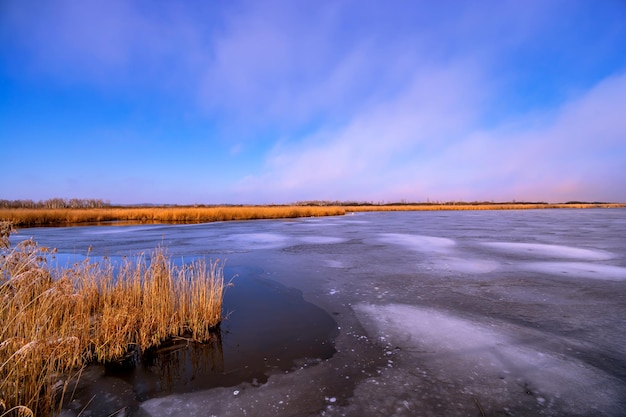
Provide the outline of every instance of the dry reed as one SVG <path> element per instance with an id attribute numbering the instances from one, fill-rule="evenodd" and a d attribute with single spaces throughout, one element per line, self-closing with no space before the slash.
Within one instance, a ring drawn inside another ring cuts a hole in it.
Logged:
<path id="1" fill-rule="evenodd" d="M 421 204 L 359 205 L 305 205 L 283 206 L 227 206 L 205 207 L 170 207 L 108 208 L 74 209 L 70 208 L 60 209 L 32 208 L 0 208 L 0 221 L 9 221 L 20 227 L 121 221 L 144 223 L 196 223 L 222 221 L 289 218 L 343 215 L 348 212 L 461 210 L 512 210 L 568 208 L 611 208 L 626 207 L 624 203 L 573 203 L 561 204 L 537 203 L 445 203 L 441 204 L 427 203 Z"/>
<path id="2" fill-rule="evenodd" d="M 345 209 L 338 207 L 281 206 L 225 206 L 221 207 L 168 207 L 70 209 L 48 209 L 4 208 L 0 209 L 0 220 L 9 221 L 20 227 L 57 224 L 87 223 L 115 221 L 177 223 L 193 223 L 242 220 L 292 218 L 303 217 L 338 215 L 345 214 Z"/>
<path id="3" fill-rule="evenodd" d="M 517 210 L 540 209 L 578 209 L 601 208 L 622 208 L 626 207 L 626 203 L 579 203 L 573 204 L 569 203 L 565 204 L 555 203 L 479 203 L 475 204 L 467 203 L 462 203 L 458 204 L 452 203 L 447 203 L 443 204 L 405 204 L 383 205 L 367 205 L 341 206 L 348 212 L 368 212 L 391 211 L 452 211 L 475 210 Z"/>
<path id="4" fill-rule="evenodd" d="M 212 332 L 222 319 L 222 299 L 225 286 L 222 266 L 217 262 L 199 260 L 190 265 L 178 267 L 171 263 L 164 249 L 156 249 L 149 257 L 143 256 L 114 265 L 109 261 L 94 262 L 89 259 L 65 268 L 52 269 L 47 263 L 53 254 L 29 239 L 12 248 L 4 248 L 0 254 L 0 397 L 1 415 L 24 415 L 28 409 L 36 415 L 51 414 L 62 400 L 74 373 L 92 361 L 104 362 L 117 360 L 132 351 L 141 351 L 160 344 L 173 336 L 180 335 L 199 341 L 210 341 Z"/>

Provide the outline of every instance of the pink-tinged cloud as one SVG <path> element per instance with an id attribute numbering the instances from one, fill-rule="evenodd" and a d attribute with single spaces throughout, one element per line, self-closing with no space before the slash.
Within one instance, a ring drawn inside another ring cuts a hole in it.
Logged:
<path id="1" fill-rule="evenodd" d="M 626 156 L 626 121 L 619 109 L 626 109 L 626 75 L 611 77 L 557 109 L 547 111 L 548 115 L 523 117 L 491 130 L 463 133 L 472 125 L 473 109 L 481 104 L 474 99 L 479 95 L 468 85 L 481 89 L 478 79 L 463 79 L 457 72 L 446 76 L 424 76 L 429 81 L 389 103 L 382 103 L 341 129 L 314 135 L 303 143 L 287 147 L 279 146 L 269 154 L 265 173 L 257 178 L 246 178 L 241 189 L 257 189 L 263 184 L 278 194 L 291 193 L 302 198 L 312 195 L 321 195 L 329 199 L 340 199 L 348 193 L 379 201 L 406 198 L 419 200 L 434 199 L 446 200 L 481 199 L 564 201 L 577 199 L 582 195 L 595 201 L 626 200 L 626 174 L 623 168 Z M 433 96 L 434 90 L 438 92 L 438 101 L 422 100 Z M 535 126 L 537 118 L 544 120 L 539 126 Z"/>
<path id="2" fill-rule="evenodd" d="M 579 199 L 582 194 L 589 200 L 603 201 L 610 200 L 623 201 L 626 197 L 626 174 L 622 167 L 626 161 L 626 120 L 618 109 L 626 107 L 626 74 L 621 74 L 604 80 L 590 90 L 555 109 L 546 110 L 546 115 L 533 114 L 527 117 L 519 117 L 500 128 L 486 131 L 478 131 L 456 141 L 455 145 L 439 157 L 425 163 L 417 174 L 430 180 L 425 193 L 443 198 L 489 198 L 497 193 L 503 199 L 562 201 Z M 437 172 L 446 172 L 445 176 L 436 175 Z"/>

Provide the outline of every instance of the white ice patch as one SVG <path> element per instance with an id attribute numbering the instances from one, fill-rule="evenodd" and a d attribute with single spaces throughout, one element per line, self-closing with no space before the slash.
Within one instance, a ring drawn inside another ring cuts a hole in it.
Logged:
<path id="1" fill-rule="evenodd" d="M 305 236 L 307 237 L 302 237 L 299 239 L 306 243 L 315 244 L 333 244 L 340 243 L 346 241 L 346 239 L 342 238 L 327 236 Z"/>
<path id="2" fill-rule="evenodd" d="M 626 268 L 617 266 L 591 263 L 585 262 L 530 262 L 521 264 L 524 269 L 532 271 L 555 275 L 571 277 L 573 278 L 577 277 L 616 281 L 626 280 Z"/>
<path id="3" fill-rule="evenodd" d="M 310 219 L 312 220 L 307 220 L 302 222 L 301 225 L 303 226 L 320 227 L 324 227 L 333 226 L 333 224 L 329 222 L 325 222 L 321 220 L 317 219 Z"/>
<path id="4" fill-rule="evenodd" d="M 416 251 L 427 252 L 445 253 L 455 246 L 455 241 L 451 239 L 438 237 L 419 235 L 389 233 L 380 234 L 380 240 L 384 242 L 403 246 Z"/>
<path id="5" fill-rule="evenodd" d="M 488 382 L 497 381 L 505 375 L 522 389 L 529 389 L 539 398 L 561 399 L 575 407 L 607 409 L 612 407 L 619 394 L 618 384 L 609 376 L 594 368 L 590 368 L 572 358 L 561 358 L 520 344 L 496 328 L 477 322 L 453 316 L 437 310 L 397 304 L 383 305 L 360 304 L 353 307 L 369 334 L 412 354 L 425 365 L 452 379 L 474 381 L 476 377 Z"/>
<path id="6" fill-rule="evenodd" d="M 479 274 L 491 272 L 499 267 L 499 263 L 495 261 L 484 259 L 458 258 L 454 257 L 445 257 L 437 260 L 437 266 L 440 268 L 458 272 L 474 274 Z"/>
<path id="7" fill-rule="evenodd" d="M 345 266 L 343 262 L 338 260 L 324 260 L 325 265 L 331 268 L 344 268 L 344 266 Z"/>
<path id="8" fill-rule="evenodd" d="M 582 260 L 605 260 L 613 258 L 612 254 L 607 251 L 587 249 L 561 245 L 530 243 L 502 242 L 487 242 L 483 244 L 494 249 L 511 253 L 517 255 L 530 255 L 538 257 L 547 257 Z"/>
<path id="9" fill-rule="evenodd" d="M 288 239 L 286 235 L 274 233 L 250 233 L 248 234 L 239 234 L 231 236 L 231 240 L 233 240 L 243 247 L 250 249 L 263 249 L 280 247 L 285 244 Z"/>
<path id="10" fill-rule="evenodd" d="M 435 351 L 442 351 L 457 350 L 476 351 L 495 346 L 499 339 L 491 330 L 479 329 L 477 324 L 463 319 L 454 318 L 436 310 L 398 304 L 379 305 L 360 304 L 354 307 L 357 313 L 365 314 L 373 327 L 374 332 L 379 336 L 393 339 L 395 344 L 405 347 L 410 346 L 431 348 Z"/>

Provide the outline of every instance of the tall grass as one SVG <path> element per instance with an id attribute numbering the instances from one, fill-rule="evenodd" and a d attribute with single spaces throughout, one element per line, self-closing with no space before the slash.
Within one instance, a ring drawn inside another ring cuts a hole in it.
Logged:
<path id="1" fill-rule="evenodd" d="M 458 204 L 452 203 L 446 203 L 444 204 L 405 204 L 383 205 L 368 205 L 340 206 L 348 212 L 367 212 L 390 211 L 451 211 L 474 210 L 516 210 L 539 209 L 567 209 L 612 208 L 621 208 L 626 207 L 626 203 L 581 203 L 573 204 L 569 203 L 565 204 L 555 203 L 475 203 L 477 204 L 465 203 Z"/>
<path id="2" fill-rule="evenodd" d="M 25 227 L 43 225 L 57 225 L 117 221 L 124 221 L 142 223 L 195 223 L 221 221 L 288 218 L 343 215 L 347 212 L 390 211 L 472 210 L 508 210 L 570 208 L 605 208 L 626 207 L 626 204 L 614 203 L 579 203 L 575 204 L 523 203 L 448 203 L 439 204 L 426 203 L 422 204 L 362 205 L 333 205 L 253 206 L 180 207 L 100 208 L 78 209 L 66 208 L 57 209 L 35 208 L 0 208 L 0 220 L 9 221 L 18 226 Z"/>
<path id="3" fill-rule="evenodd" d="M 16 209 L 6 208 L 0 209 L 0 220 L 10 221 L 17 226 L 31 226 L 57 224 L 96 222 L 117 221 L 148 222 L 190 223 L 241 220 L 290 218 L 337 215 L 345 214 L 345 209 L 338 207 L 279 206 L 224 206 L 222 207 L 166 207 L 122 208 L 68 209 L 32 209 L 20 208 Z"/>
<path id="4" fill-rule="evenodd" d="M 171 263 L 165 250 L 158 248 L 149 255 L 125 260 L 118 266 L 108 261 L 94 262 L 89 259 L 65 268 L 52 269 L 48 263 L 53 253 L 27 239 L 11 249 L 7 244 L 0 254 L 0 415 L 26 413 L 29 409 L 36 415 L 50 414 L 61 403 L 74 374 L 88 363 L 114 361 L 133 351 L 141 351 L 159 345 L 174 336 L 181 335 L 197 341 L 211 341 L 212 333 L 222 320 L 222 300 L 225 287 L 223 268 L 219 262 L 199 260 L 190 265 L 178 267 Z"/>

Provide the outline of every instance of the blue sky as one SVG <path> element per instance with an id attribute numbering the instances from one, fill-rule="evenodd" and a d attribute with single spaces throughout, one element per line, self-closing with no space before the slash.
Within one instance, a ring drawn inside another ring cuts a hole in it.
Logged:
<path id="1" fill-rule="evenodd" d="M 626 3 L 620 0 L 428 1 L 147 1 L 3 0 L 0 4 L 0 147 L 3 159 L 0 174 L 0 199 L 99 198 L 116 203 L 287 203 L 301 200 L 424 201 L 429 200 L 626 201 Z"/>

